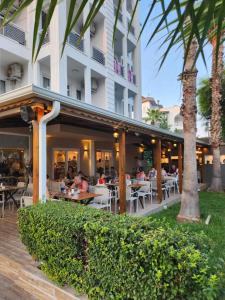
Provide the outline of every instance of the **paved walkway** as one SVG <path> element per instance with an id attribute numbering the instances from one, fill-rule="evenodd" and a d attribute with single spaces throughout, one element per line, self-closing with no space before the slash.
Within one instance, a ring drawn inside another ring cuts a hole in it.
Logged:
<path id="1" fill-rule="evenodd" d="M 146 199 L 146 204 L 144 209 L 140 208 L 140 204 L 139 207 L 139 209 L 137 213 L 131 214 L 134 216 L 145 216 L 153 214 L 167 208 L 167 207 L 171 206 L 176 203 L 180 202 L 181 196 L 181 195 L 176 193 L 175 195 L 173 194 L 171 194 L 169 198 L 167 198 L 160 203 L 159 204 L 156 198 L 153 199 L 153 203 L 151 205 L 150 201 L 147 201 Z"/>
<path id="2" fill-rule="evenodd" d="M 37 267 L 37 265 L 28 253 L 19 238 L 16 222 L 16 213 L 6 211 L 5 218 L 0 218 L 0 300 L 71 300 L 86 299 L 84 298 L 76 298 L 71 290 L 62 289 L 58 287 L 46 278 L 42 272 Z"/>

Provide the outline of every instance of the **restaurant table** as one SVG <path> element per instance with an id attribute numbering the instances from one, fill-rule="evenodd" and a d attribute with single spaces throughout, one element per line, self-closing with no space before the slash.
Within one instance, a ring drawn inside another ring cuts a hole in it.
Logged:
<path id="1" fill-rule="evenodd" d="M 101 196 L 103 194 L 98 194 L 85 192 L 81 192 L 81 193 L 73 195 L 71 195 L 67 193 L 55 193 L 51 195 L 54 197 L 61 198 L 66 200 L 69 201 L 76 202 L 87 205 L 93 200 L 93 198 Z"/>
<path id="2" fill-rule="evenodd" d="M 13 200 L 13 202 L 18 209 L 19 206 L 17 202 L 14 197 L 14 195 L 19 191 L 17 190 L 24 189 L 24 187 L 12 186 L 3 186 L 5 187 L 0 187 L 0 194 L 3 193 L 4 193 L 4 201 L 5 203 L 11 199 Z"/>

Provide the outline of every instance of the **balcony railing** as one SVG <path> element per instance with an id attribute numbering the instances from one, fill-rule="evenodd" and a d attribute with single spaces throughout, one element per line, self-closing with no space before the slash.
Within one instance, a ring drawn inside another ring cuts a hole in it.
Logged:
<path id="1" fill-rule="evenodd" d="M 114 59 L 114 72 L 123 77 L 124 77 L 124 67 L 121 62 L 119 62 L 115 57 Z"/>
<path id="2" fill-rule="evenodd" d="M 92 52 L 93 50 L 92 54 L 92 58 L 98 62 L 103 65 L 105 65 L 105 56 L 103 52 L 95 47 L 91 48 L 93 49 Z"/>
<path id="3" fill-rule="evenodd" d="M 75 47 L 79 50 L 83 52 L 84 50 L 84 42 L 82 38 L 80 41 L 80 35 L 78 33 L 72 32 L 69 35 L 68 40 L 69 44 Z"/>
<path id="4" fill-rule="evenodd" d="M 135 35 L 135 29 L 133 25 L 130 25 L 130 21 L 128 18 L 127 23 L 127 25 L 129 29 L 129 32 L 133 35 Z"/>
<path id="5" fill-rule="evenodd" d="M 15 25 L 11 23 L 10 23 L 0 28 L 0 34 L 1 34 L 19 43 L 20 44 L 25 46 L 26 45 L 25 32 L 23 31 Z M 4 19 L 0 18 L 0 27 L 2 24 L 3 20 Z"/>
<path id="6" fill-rule="evenodd" d="M 121 11 L 119 11 L 118 18 L 120 22 L 123 22 L 123 16 Z M 117 11 L 117 7 L 114 7 L 114 14 L 116 17 Z"/>
<path id="7" fill-rule="evenodd" d="M 128 81 L 134 84 L 136 84 L 136 76 L 132 70 L 128 69 Z"/>

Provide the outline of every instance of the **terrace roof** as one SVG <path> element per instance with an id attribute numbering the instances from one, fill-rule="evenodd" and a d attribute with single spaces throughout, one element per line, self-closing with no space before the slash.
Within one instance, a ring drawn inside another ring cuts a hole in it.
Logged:
<path id="1" fill-rule="evenodd" d="M 89 122 L 98 123 L 98 127 L 102 125 L 117 128 L 124 128 L 130 131 L 146 134 L 153 137 L 158 137 L 173 141 L 183 141 L 183 134 L 176 133 L 147 124 L 118 114 L 92 105 L 52 91 L 34 85 L 30 85 L 5 93 L 0 96 L 0 118 L 9 115 L 18 114 L 20 110 L 20 105 L 30 104 L 40 102 L 49 105 L 55 100 L 61 103 L 60 119 L 64 116 L 71 117 L 76 117 L 84 121 L 85 119 Z M 197 140 L 197 144 L 205 146 L 209 146 L 209 143 L 201 140 Z"/>

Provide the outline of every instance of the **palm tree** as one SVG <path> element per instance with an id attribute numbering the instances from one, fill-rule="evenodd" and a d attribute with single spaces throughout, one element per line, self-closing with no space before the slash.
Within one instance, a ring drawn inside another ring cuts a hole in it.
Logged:
<path id="1" fill-rule="evenodd" d="M 221 113 L 222 88 L 223 64 L 223 44 L 219 44 L 218 53 L 217 52 L 217 39 L 213 36 L 210 40 L 212 47 L 212 76 L 211 85 L 212 95 L 211 118 L 211 127 L 210 134 L 211 132 L 210 138 L 212 147 L 213 155 L 213 171 L 212 180 L 211 184 L 209 188 L 210 191 L 219 192 L 223 192 L 222 179 L 220 159 L 220 146 L 222 138 Z"/>
<path id="2" fill-rule="evenodd" d="M 145 123 L 150 122 L 151 125 L 156 125 L 160 123 L 161 115 L 161 113 L 159 109 L 148 109 L 146 113 L 147 115 L 144 119 Z"/>
<path id="3" fill-rule="evenodd" d="M 197 42 L 194 38 L 188 52 L 187 58 L 181 78 L 183 85 L 183 103 L 181 109 L 183 117 L 183 124 L 184 146 L 184 154 L 183 189 L 181 199 L 181 204 L 180 211 L 177 217 L 177 221 L 199 221 L 200 217 L 199 203 L 198 188 L 197 173 L 196 150 L 196 115 L 197 111 L 196 102 L 196 86 L 197 70 L 195 66 L 195 62 L 197 50 Z"/>
<path id="4" fill-rule="evenodd" d="M 212 111 L 211 106 L 212 108 L 212 96 L 211 79 L 206 79 L 206 78 L 201 80 L 200 85 L 197 92 L 198 98 L 198 104 L 199 112 L 202 117 L 206 122 L 207 128 L 208 128 L 211 122 L 211 117 Z M 223 72 L 222 83 L 222 89 L 221 109 L 222 117 L 221 115 L 222 134 L 222 138 L 224 142 L 225 140 L 225 72 Z"/>

